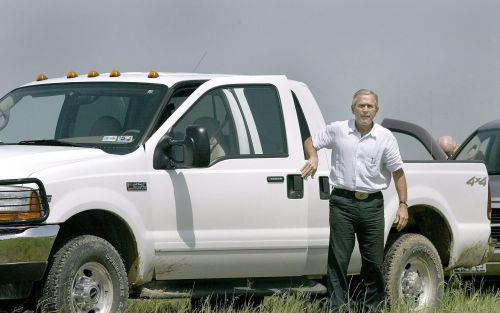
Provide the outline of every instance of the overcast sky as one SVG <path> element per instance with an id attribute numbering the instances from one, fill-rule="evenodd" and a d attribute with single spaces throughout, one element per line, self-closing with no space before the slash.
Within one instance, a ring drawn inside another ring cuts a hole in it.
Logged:
<path id="1" fill-rule="evenodd" d="M 387 117 L 401 119 L 422 125 L 435 136 L 451 134 L 460 142 L 478 126 L 500 116 L 500 85 L 497 78 L 500 74 L 500 1 L 490 0 L 463 1 L 443 0 L 314 1 L 276 0 L 133 1 L 123 0 L 50 1 L 2 0 L 0 4 L 0 33 L 1 51 L 0 93 L 4 94 L 19 85 L 34 80 L 40 72 L 52 77 L 64 76 L 70 69 L 83 74 L 93 69 L 104 73 L 116 68 L 121 71 L 170 71 L 245 74 L 284 74 L 309 85 L 328 122 L 352 117 L 349 107 L 352 95 L 359 88 L 369 88 L 379 93 L 381 109 L 377 121 Z"/>

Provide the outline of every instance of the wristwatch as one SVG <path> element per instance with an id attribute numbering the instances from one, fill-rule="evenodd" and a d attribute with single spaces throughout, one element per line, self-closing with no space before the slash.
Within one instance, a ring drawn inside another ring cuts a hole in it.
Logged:
<path id="1" fill-rule="evenodd" d="M 408 205 L 406 201 L 399 201 L 399 204 L 403 204 L 408 207 Z"/>

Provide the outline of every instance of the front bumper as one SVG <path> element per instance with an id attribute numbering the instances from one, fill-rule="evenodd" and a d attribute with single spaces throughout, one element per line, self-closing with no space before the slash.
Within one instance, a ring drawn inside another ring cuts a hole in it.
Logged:
<path id="1" fill-rule="evenodd" d="M 496 276 L 500 275 L 500 245 L 496 239 L 490 238 L 489 243 L 489 249 L 487 253 L 483 259 L 483 264 L 469 268 L 457 268 L 452 272 L 465 276 L 477 275 L 482 276 Z"/>
<path id="2" fill-rule="evenodd" d="M 495 239 L 491 237 L 490 236 L 489 243 L 489 248 L 487 253 L 483 259 L 483 262 L 493 261 L 500 261 L 500 242 L 499 242 Z"/>
<path id="3" fill-rule="evenodd" d="M 497 240 L 493 239 L 492 240 L 490 246 L 490 251 L 488 255 L 487 263 L 485 264 L 486 266 L 486 275 L 491 276 L 496 276 L 500 275 L 500 244 Z"/>
<path id="4" fill-rule="evenodd" d="M 0 227 L 0 299 L 9 299 L 22 297 L 18 292 L 26 293 L 26 285 L 31 286 L 33 282 L 40 281 L 43 277 L 48 264 L 48 259 L 53 245 L 60 227 L 57 225 L 40 225 L 42 226 L 6 227 Z M 22 288 L 17 288 L 17 286 L 22 286 Z"/>

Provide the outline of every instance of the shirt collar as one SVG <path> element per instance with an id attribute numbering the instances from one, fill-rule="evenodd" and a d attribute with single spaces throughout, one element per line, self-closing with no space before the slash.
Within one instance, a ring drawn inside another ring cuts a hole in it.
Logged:
<path id="1" fill-rule="evenodd" d="M 376 138 L 379 131 L 379 126 L 377 123 L 373 122 L 374 124 L 372 128 L 369 133 L 368 133 L 364 136 L 370 136 L 374 138 Z M 355 119 L 350 119 L 348 122 L 349 134 L 355 133 L 360 135 L 355 126 Z"/>

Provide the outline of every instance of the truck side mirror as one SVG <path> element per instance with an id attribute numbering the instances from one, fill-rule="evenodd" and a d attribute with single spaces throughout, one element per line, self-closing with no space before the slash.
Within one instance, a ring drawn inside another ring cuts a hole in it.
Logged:
<path id="1" fill-rule="evenodd" d="M 205 129 L 199 126 L 188 126 L 186 130 L 186 134 L 183 140 L 174 140 L 167 134 L 161 138 L 155 150 L 153 158 L 153 165 L 154 169 L 192 168 L 193 167 L 205 167 L 209 165 L 210 159 L 210 147 L 208 135 Z"/>

